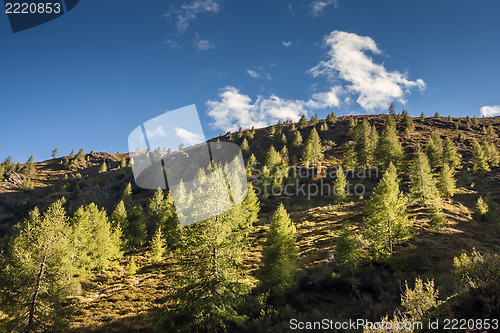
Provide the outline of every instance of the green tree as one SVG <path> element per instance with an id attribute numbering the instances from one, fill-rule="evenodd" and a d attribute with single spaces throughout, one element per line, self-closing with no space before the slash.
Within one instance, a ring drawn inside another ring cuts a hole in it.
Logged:
<path id="1" fill-rule="evenodd" d="M 360 243 L 354 231 L 348 228 L 344 228 L 341 233 L 336 243 L 336 248 L 335 252 L 337 261 L 338 263 L 349 271 L 355 270 L 362 258 L 362 253 Z"/>
<path id="2" fill-rule="evenodd" d="M 298 128 L 301 129 L 307 126 L 308 123 L 307 120 L 306 116 L 303 114 L 300 119 L 298 123 Z"/>
<path id="3" fill-rule="evenodd" d="M 395 116 L 397 114 L 394 103 L 391 103 L 391 104 L 388 111 L 389 113 L 389 115 Z"/>
<path id="4" fill-rule="evenodd" d="M 61 315 L 63 302 L 73 291 L 73 281 L 68 278 L 71 268 L 68 234 L 70 230 L 62 199 L 49 206 L 42 216 L 36 207 L 22 223 L 9 243 L 6 255 L 7 263 L 1 273 L 3 277 L 2 292 L 5 305 L 1 308 L 13 319 L 10 323 L 10 331 L 17 332 L 37 332 L 53 330 L 60 331 L 64 321 Z"/>
<path id="5" fill-rule="evenodd" d="M 482 144 L 482 148 L 485 156 L 490 166 L 495 167 L 499 166 L 500 160 L 499 152 L 498 151 L 496 147 L 495 143 L 487 140 L 483 140 Z"/>
<path id="6" fill-rule="evenodd" d="M 382 168 L 382 171 L 386 169 L 391 162 L 398 168 L 403 157 L 403 149 L 399 141 L 397 134 L 394 118 L 389 117 L 385 125 L 381 135 L 379 139 L 377 147 L 375 153 L 379 164 Z"/>
<path id="7" fill-rule="evenodd" d="M 130 206 L 132 203 L 132 187 L 130 181 L 126 186 L 123 193 L 122 199 L 126 207 L 130 207 Z"/>
<path id="8" fill-rule="evenodd" d="M 352 137 L 354 141 L 354 151 L 356 155 L 356 162 L 366 167 L 369 167 L 373 165 L 378 139 L 378 133 L 375 127 L 370 125 L 365 117 L 364 119 L 353 127 L 352 132 Z"/>
<path id="9" fill-rule="evenodd" d="M 106 173 L 107 171 L 107 167 L 106 162 L 103 162 L 100 167 L 99 169 L 99 173 Z"/>
<path id="10" fill-rule="evenodd" d="M 421 121 L 424 121 L 426 117 L 425 116 L 424 112 L 422 110 L 420 118 Z"/>
<path id="11" fill-rule="evenodd" d="M 35 156 L 31 155 L 27 162 L 26 167 L 26 172 L 29 178 L 30 177 L 34 174 L 34 173 L 36 169 L 35 166 L 34 161 L 34 157 Z"/>
<path id="12" fill-rule="evenodd" d="M 413 162 L 410 166 L 410 191 L 415 198 L 419 200 L 423 203 L 430 203 L 434 202 L 439 199 L 439 194 L 436 187 L 436 182 L 434 178 L 426 155 L 418 148 L 415 158 Z"/>
<path id="13" fill-rule="evenodd" d="M 336 179 L 334 185 L 334 193 L 336 196 L 336 200 L 340 202 L 344 201 L 347 197 L 348 193 L 347 192 L 347 181 L 342 167 L 340 166 L 339 166 L 336 173 Z"/>
<path id="14" fill-rule="evenodd" d="M 476 204 L 476 212 L 479 219 L 484 221 L 488 221 L 490 212 L 489 207 L 485 200 L 481 197 L 479 197 Z"/>
<path id="15" fill-rule="evenodd" d="M 274 214 L 271 223 L 262 252 L 262 263 L 257 275 L 260 281 L 262 290 L 269 293 L 271 299 L 277 302 L 281 302 L 294 286 L 296 281 L 296 273 L 298 266 L 295 234 L 296 230 L 294 225 L 284 207 L 281 203 Z"/>
<path id="16" fill-rule="evenodd" d="M 327 123 L 331 123 L 332 124 L 336 122 L 337 120 L 337 118 L 334 112 L 333 112 L 329 114 L 328 114 L 326 118 Z"/>
<path id="17" fill-rule="evenodd" d="M 472 156 L 473 170 L 474 172 L 481 171 L 490 171 L 490 168 L 488 164 L 488 159 L 485 153 L 483 148 L 476 139 L 473 139 L 472 145 L 473 147 L 473 158 Z"/>
<path id="18" fill-rule="evenodd" d="M 53 151 L 52 154 L 52 158 L 57 158 L 58 150 L 57 146 Z"/>
<path id="19" fill-rule="evenodd" d="M 310 122 L 310 124 L 314 126 L 318 124 L 319 120 L 318 116 L 317 115 L 316 113 L 315 115 L 311 117 Z"/>
<path id="20" fill-rule="evenodd" d="M 441 138 L 437 132 L 433 132 L 430 137 L 427 144 L 426 149 L 426 153 L 431 165 L 432 169 L 436 170 L 440 166 L 442 165 L 443 161 L 443 142 Z"/>
<path id="21" fill-rule="evenodd" d="M 451 198 L 455 194 L 456 188 L 456 181 L 454 175 L 454 169 L 450 167 L 446 162 L 441 169 L 438 180 L 438 187 L 443 197 Z"/>
<path id="22" fill-rule="evenodd" d="M 126 227 L 123 231 L 128 247 L 134 249 L 138 248 L 142 246 L 146 243 L 147 236 L 146 221 L 146 217 L 143 210 L 142 206 L 134 206 L 127 214 L 127 222 Z"/>
<path id="23" fill-rule="evenodd" d="M 461 156 L 457 151 L 457 149 L 451 138 L 447 136 L 444 141 L 443 148 L 443 152 L 442 154 L 443 158 L 443 162 L 449 164 L 449 166 L 455 169 L 460 169 L 461 167 Z"/>
<path id="24" fill-rule="evenodd" d="M 302 159 L 306 166 L 309 167 L 309 165 L 320 167 L 323 159 L 324 158 L 323 153 L 323 148 L 321 144 L 321 140 L 315 128 L 313 128 L 310 133 L 305 145 Z"/>
<path id="25" fill-rule="evenodd" d="M 265 163 L 266 166 L 271 169 L 278 165 L 282 163 L 282 158 L 279 152 L 277 152 L 273 145 L 271 145 L 268 150 L 266 154 Z"/>
<path id="26" fill-rule="evenodd" d="M 166 242 L 165 241 L 162 233 L 161 228 L 157 228 L 157 229 L 150 243 L 151 244 L 152 254 L 151 260 L 153 263 L 157 263 L 162 261 L 162 257 L 165 251 Z"/>
<path id="27" fill-rule="evenodd" d="M 368 214 L 366 221 L 368 227 L 365 231 L 365 238 L 370 241 L 370 246 L 377 258 L 383 258 L 388 256 L 392 256 L 394 244 L 402 243 L 411 237 L 411 230 L 412 222 L 408 217 L 406 208 L 408 201 L 399 188 L 399 180 L 397 175 L 397 171 L 394 165 L 390 163 L 383 177 L 375 189 L 370 199 L 368 206 Z"/>
<path id="28" fill-rule="evenodd" d="M 401 305 L 406 309 L 406 313 L 410 316 L 411 321 L 415 322 L 420 321 L 429 310 L 438 306 L 440 303 L 438 299 L 439 292 L 436 287 L 435 289 L 434 280 L 428 280 L 424 283 L 420 278 L 416 278 L 414 289 L 409 288 L 407 281 L 405 281 L 405 292 L 401 296 Z"/>
<path id="29" fill-rule="evenodd" d="M 245 138 L 244 138 L 240 146 L 241 149 L 243 153 L 247 153 L 249 151 L 249 147 L 248 140 Z"/>
<path id="30" fill-rule="evenodd" d="M 180 237 L 172 267 L 173 304 L 162 326 L 167 331 L 222 331 L 240 326 L 247 317 L 237 311 L 243 295 L 247 293 L 249 288 L 243 264 L 243 257 L 247 248 L 247 237 L 249 225 L 246 221 L 248 217 L 242 212 L 242 203 L 231 209 L 206 220 L 181 228 Z M 206 179 L 207 183 L 205 190 L 197 193 L 198 200 L 192 202 L 198 212 L 206 210 L 217 213 L 219 207 L 227 207 L 231 205 L 229 198 L 217 194 L 227 190 L 220 166 L 213 165 L 212 176 Z"/>

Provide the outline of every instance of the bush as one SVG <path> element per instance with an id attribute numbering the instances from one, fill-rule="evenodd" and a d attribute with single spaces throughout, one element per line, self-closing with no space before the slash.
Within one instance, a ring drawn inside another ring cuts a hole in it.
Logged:
<path id="1" fill-rule="evenodd" d="M 128 276 L 135 275 L 137 272 L 137 266 L 135 260 L 135 258 L 132 258 L 127 265 L 126 270 L 126 275 Z"/>
<path id="2" fill-rule="evenodd" d="M 470 256 L 464 252 L 458 257 L 455 257 L 453 261 L 454 271 L 455 276 L 461 283 L 466 290 L 500 285 L 500 258 L 497 254 L 484 256 L 474 249 Z"/>

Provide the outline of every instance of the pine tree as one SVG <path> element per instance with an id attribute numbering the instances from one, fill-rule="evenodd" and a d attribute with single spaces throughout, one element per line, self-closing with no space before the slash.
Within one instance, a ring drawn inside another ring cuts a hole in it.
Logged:
<path id="1" fill-rule="evenodd" d="M 271 126 L 270 129 L 270 135 L 275 135 L 276 131 L 276 130 L 275 126 Z"/>
<path id="2" fill-rule="evenodd" d="M 73 158 L 75 155 L 75 151 L 73 148 L 69 156 L 71 158 Z"/>
<path id="3" fill-rule="evenodd" d="M 321 144 L 321 140 L 315 128 L 314 127 L 311 131 L 307 141 L 304 147 L 303 156 L 302 160 L 308 168 L 310 165 L 320 167 L 322 161 L 324 157 L 323 152 L 323 148 Z"/>
<path id="4" fill-rule="evenodd" d="M 340 202 L 344 201 L 347 197 L 348 193 L 347 192 L 347 187 L 346 189 L 347 181 L 344 172 L 341 166 L 339 166 L 336 173 L 337 178 L 336 179 L 334 185 L 334 193 L 336 196 L 336 200 Z"/>
<path id="5" fill-rule="evenodd" d="M 142 246 L 146 243 L 147 235 L 146 222 L 146 218 L 142 206 L 134 206 L 127 214 L 127 227 L 123 231 L 126 240 L 129 248 L 136 249 Z"/>
<path id="6" fill-rule="evenodd" d="M 473 139 L 472 145 L 473 147 L 473 158 L 472 156 L 473 170 L 474 172 L 481 171 L 490 171 L 490 168 L 488 164 L 488 159 L 485 153 L 483 148 L 476 139 Z"/>
<path id="7" fill-rule="evenodd" d="M 107 167 L 106 162 L 103 162 L 100 167 L 99 169 L 99 173 L 106 173 L 107 171 Z"/>
<path id="8" fill-rule="evenodd" d="M 314 126 L 318 124 L 319 120 L 318 116 L 317 115 L 316 113 L 315 115 L 311 117 L 310 122 L 311 125 Z"/>
<path id="9" fill-rule="evenodd" d="M 365 232 L 365 238 L 370 241 L 370 245 L 374 253 L 377 258 L 382 258 L 393 255 L 393 245 L 404 242 L 411 237 L 411 230 L 412 222 L 408 217 L 406 208 L 408 200 L 399 189 L 399 180 L 397 175 L 397 171 L 394 165 L 390 163 L 383 177 L 375 189 L 370 199 L 368 206 L 368 215 L 366 222 L 368 226 Z"/>
<path id="10" fill-rule="evenodd" d="M 300 119 L 298 123 L 298 128 L 301 129 L 302 129 L 307 126 L 308 123 L 307 120 L 306 116 L 303 114 Z"/>
<path id="11" fill-rule="evenodd" d="M 361 260 L 362 255 L 361 251 L 361 247 L 354 231 L 348 228 L 344 228 L 341 233 L 338 239 L 337 239 L 335 252 L 337 261 L 338 263 L 349 271 L 355 270 Z"/>
<path id="12" fill-rule="evenodd" d="M 449 166 L 455 169 L 460 169 L 461 167 L 461 155 L 458 154 L 457 149 L 452 140 L 450 137 L 446 137 L 444 141 L 443 150 L 442 157 L 443 155 L 443 162 L 449 164 Z"/>
<path id="13" fill-rule="evenodd" d="M 29 177 L 30 177 L 34 174 L 35 170 L 34 157 L 35 156 L 31 155 L 27 162 L 26 167 L 26 172 L 28 176 Z"/>
<path id="14" fill-rule="evenodd" d="M 446 162 L 441 169 L 439 176 L 438 183 L 438 187 L 443 197 L 452 198 L 456 190 L 456 181 L 454 177 L 454 169 L 450 167 Z"/>
<path id="15" fill-rule="evenodd" d="M 303 139 L 300 132 L 299 131 L 295 131 L 294 134 L 293 142 L 292 143 L 292 147 L 296 149 L 300 149 L 301 146 L 302 148 L 303 140 Z"/>
<path id="16" fill-rule="evenodd" d="M 337 120 L 337 118 L 334 112 L 333 112 L 329 114 L 328 114 L 326 118 L 327 123 L 331 123 L 332 124 L 336 122 Z"/>
<path id="17" fill-rule="evenodd" d="M 485 201 L 482 197 L 479 197 L 476 204 L 476 210 L 478 218 L 483 221 L 488 221 L 490 212 L 488 204 Z"/>
<path id="18" fill-rule="evenodd" d="M 132 202 L 132 187 L 130 181 L 126 186 L 123 193 L 122 199 L 126 207 L 131 207 L 130 206 Z"/>
<path id="19" fill-rule="evenodd" d="M 174 259 L 176 263 L 172 266 L 172 284 L 173 290 L 172 297 L 175 305 L 168 314 L 162 326 L 165 331 L 178 331 L 183 327 L 190 331 L 223 331 L 230 327 L 239 327 L 247 317 L 237 311 L 238 307 L 243 295 L 249 291 L 246 273 L 243 266 L 243 256 L 247 249 L 248 217 L 243 212 L 241 203 L 231 209 L 206 220 L 182 228 Z M 206 211 L 217 212 L 218 207 L 226 207 L 231 205 L 228 198 L 217 194 L 227 190 L 225 182 L 220 180 L 224 178 L 220 166 L 214 166 L 211 177 L 207 178 L 208 184 L 199 196 L 200 199 L 192 203 L 198 212 Z"/>
<path id="20" fill-rule="evenodd" d="M 405 127 L 405 133 L 406 131 L 408 135 L 407 136 L 412 133 L 415 129 L 415 126 L 413 122 L 413 118 L 411 118 L 406 110 L 403 110 L 403 124 Z"/>
<path id="21" fill-rule="evenodd" d="M 482 144 L 482 148 L 485 156 L 490 166 L 495 167 L 499 166 L 500 160 L 499 152 L 498 151 L 494 142 L 491 142 L 487 140 L 483 140 Z"/>
<path id="22" fill-rule="evenodd" d="M 256 175 L 256 174 L 258 171 L 258 163 L 256 158 L 254 154 L 252 153 L 247 162 L 246 166 L 246 170 L 247 178 L 249 178 L 249 179 Z"/>
<path id="23" fill-rule="evenodd" d="M 278 165 L 282 162 L 282 158 L 279 152 L 278 153 L 272 144 L 266 154 L 265 163 L 266 166 L 271 169 Z"/>
<path id="24" fill-rule="evenodd" d="M 419 148 L 416 154 L 414 161 L 410 167 L 410 190 L 412 194 L 415 198 L 419 200 L 423 203 L 431 203 L 439 199 L 439 195 L 436 186 L 436 182 L 434 178 L 426 155 Z"/>
<path id="25" fill-rule="evenodd" d="M 20 225 L 16 234 L 10 241 L 6 255 L 7 263 L 1 273 L 3 282 L 1 288 L 5 305 L 1 309 L 12 317 L 11 331 L 26 332 L 51 331 L 62 331 L 62 327 L 56 325 L 63 325 L 60 314 L 62 310 L 62 304 L 73 291 L 73 280 L 67 278 L 71 270 L 70 256 L 68 236 L 69 230 L 68 221 L 62 199 L 51 205 L 42 216 L 36 208 L 30 213 L 28 218 Z"/>
<path id="26" fill-rule="evenodd" d="M 323 132 L 328 130 L 328 126 L 327 123 L 322 123 L 321 127 L 320 125 L 320 130 L 323 131 Z"/>
<path id="27" fill-rule="evenodd" d="M 296 272 L 298 267 L 297 252 L 295 245 L 295 226 L 282 204 L 280 204 L 274 214 L 271 223 L 262 252 L 262 263 L 257 275 L 260 281 L 262 290 L 268 292 L 272 300 L 277 302 L 281 302 L 293 287 L 296 281 Z"/>
<path id="28" fill-rule="evenodd" d="M 57 146 L 53 151 L 52 154 L 52 158 L 57 158 L 58 150 Z"/>
<path id="29" fill-rule="evenodd" d="M 394 120 L 392 117 L 389 117 L 385 125 L 381 135 L 379 139 L 375 154 L 377 155 L 378 163 L 382 168 L 383 171 L 388 167 L 389 163 L 393 163 L 397 167 L 399 166 L 403 157 L 403 149 L 399 141 Z"/>
<path id="30" fill-rule="evenodd" d="M 492 138 L 496 138 L 497 136 L 495 130 L 491 124 L 489 125 L 488 126 L 486 130 L 486 135 L 490 136 Z"/>
<path id="31" fill-rule="evenodd" d="M 111 216 L 112 226 L 114 228 L 119 228 L 123 230 L 128 227 L 127 214 L 126 208 L 124 203 L 122 199 L 117 205 L 114 211 Z"/>
<path id="32" fill-rule="evenodd" d="M 247 153 L 249 151 L 249 147 L 248 140 L 245 138 L 244 138 L 240 146 L 241 149 L 243 153 Z"/>
<path id="33" fill-rule="evenodd" d="M 377 145 L 378 139 L 378 133 L 375 127 L 370 125 L 365 118 L 361 122 L 356 125 L 355 126 L 352 131 L 352 135 L 354 142 L 354 150 L 356 154 L 356 162 L 366 167 L 369 167 L 373 165 L 375 153 Z"/>
<path id="34" fill-rule="evenodd" d="M 423 121 L 425 120 L 425 115 L 423 111 L 421 113 L 420 120 Z"/>
<path id="35" fill-rule="evenodd" d="M 396 111 L 394 103 L 391 103 L 391 104 L 388 111 L 389 113 L 389 115 L 395 116 L 397 112 Z"/>
<path id="36" fill-rule="evenodd" d="M 162 261 L 162 257 L 165 251 L 165 241 L 163 237 L 163 235 L 161 231 L 161 228 L 157 228 L 157 229 L 151 241 L 152 255 L 151 260 L 153 263 L 157 263 Z"/>
<path id="37" fill-rule="evenodd" d="M 428 158 L 430 162 L 431 167 L 435 170 L 442 165 L 443 161 L 443 142 L 441 138 L 437 132 L 433 132 L 430 137 L 427 144 L 426 149 L 426 153 Z"/>
<path id="38" fill-rule="evenodd" d="M 435 118 L 440 118 L 440 116 L 439 112 L 435 112 L 434 117 Z"/>
<path id="39" fill-rule="evenodd" d="M 472 126 L 475 128 L 479 127 L 479 123 L 477 118 L 475 115 L 472 119 Z"/>

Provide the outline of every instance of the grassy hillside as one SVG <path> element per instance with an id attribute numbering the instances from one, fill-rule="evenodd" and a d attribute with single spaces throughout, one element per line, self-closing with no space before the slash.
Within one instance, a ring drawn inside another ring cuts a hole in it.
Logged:
<path id="1" fill-rule="evenodd" d="M 256 271 L 260 264 L 261 252 L 272 215 L 279 203 L 283 202 L 295 225 L 299 259 L 298 286 L 282 306 L 263 306 L 256 288 L 251 293 L 254 297 L 245 302 L 242 310 L 248 317 L 244 331 L 288 331 L 290 318 L 304 320 L 364 318 L 376 320 L 400 308 L 400 297 L 406 281 L 412 286 L 416 278 L 434 279 L 442 304 L 428 313 L 429 318 L 458 315 L 468 318 L 479 318 L 481 314 L 499 315 L 497 294 L 487 289 L 464 290 L 453 275 L 453 258 L 475 249 L 484 254 L 500 253 L 500 167 L 486 172 L 473 172 L 471 160 L 473 156 L 472 139 L 487 140 L 500 149 L 500 118 L 483 118 L 471 126 L 466 118 L 413 118 L 415 131 L 406 136 L 401 116 L 396 116 L 397 130 L 406 156 L 411 156 L 418 146 L 425 146 L 431 133 L 436 132 L 443 138 L 450 136 L 462 157 L 463 168 L 456 172 L 457 192 L 452 198 L 441 200 L 440 207 L 446 217 L 446 225 L 437 231 L 430 223 L 429 208 L 410 201 L 408 208 L 409 216 L 414 219 L 413 238 L 395 247 L 394 255 L 389 260 L 375 260 L 367 249 L 363 249 L 365 258 L 355 272 L 346 272 L 336 261 L 336 246 L 343 227 L 350 226 L 356 231 L 363 230 L 368 199 L 382 174 L 361 179 L 348 172 L 348 180 L 364 184 L 367 191 L 363 196 L 352 195 L 339 204 L 332 195 L 314 196 L 261 196 L 259 220 L 251 229 L 249 250 L 244 260 L 250 286 L 257 287 Z M 173 278 L 170 274 L 174 253 L 168 250 L 161 263 L 152 264 L 150 247 L 146 246 L 127 253 L 109 269 L 81 281 L 81 293 L 69 298 L 66 305 L 68 330 L 72 332 L 152 332 L 160 318 L 164 317 Z M 70 215 L 81 206 L 94 202 L 111 214 L 122 197 L 125 186 L 132 182 L 134 204 L 146 206 L 154 192 L 135 187 L 127 154 L 89 153 L 79 165 L 65 166 L 64 157 L 36 163 L 34 173 L 30 178 L 33 188 L 27 190 L 25 180 L 29 177 L 21 172 L 6 173 L 0 183 L 0 235 L 6 240 L 10 230 L 36 206 L 43 210 L 60 197 L 68 199 L 65 206 Z M 350 122 L 366 119 L 381 132 L 387 115 L 340 117 L 325 130 L 319 132 L 325 156 L 322 164 L 327 170 L 342 163 L 349 136 Z M 250 151 L 259 161 L 263 161 L 268 148 L 279 140 L 271 128 L 256 129 L 253 139 L 249 135 L 249 130 L 225 135 L 217 139 L 241 144 L 245 137 Z M 476 217 L 476 202 L 479 197 L 483 197 L 490 207 L 490 221 L 482 221 Z M 313 127 L 319 129 L 326 121 L 321 119 L 317 124 L 298 129 L 305 141 Z M 408 175 L 405 166 L 400 174 L 402 191 L 408 193 Z M 138 266 L 137 274 L 128 275 L 125 269 L 133 256 Z M 281 129 L 291 144 L 290 128 L 298 124 L 284 123 Z M 305 184 L 318 184 L 322 177 L 318 175 L 299 180 Z M 497 136 L 487 135 L 483 129 L 491 125 Z M 98 172 L 103 163 L 108 164 L 107 172 Z M 475 306 L 461 306 L 473 302 Z M 324 181 L 333 183 L 327 176 Z"/>

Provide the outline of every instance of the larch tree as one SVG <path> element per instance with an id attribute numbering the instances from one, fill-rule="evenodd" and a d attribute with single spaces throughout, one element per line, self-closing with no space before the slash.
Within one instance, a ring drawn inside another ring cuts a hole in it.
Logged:
<path id="1" fill-rule="evenodd" d="M 482 145 L 483 150 L 486 157 L 490 166 L 495 167 L 499 166 L 500 160 L 498 149 L 497 149 L 494 141 L 483 140 Z"/>
<path id="2" fill-rule="evenodd" d="M 11 332 L 38 332 L 62 329 L 56 325 L 63 325 L 64 321 L 60 315 L 65 298 L 74 291 L 73 279 L 67 279 L 71 271 L 69 235 L 70 229 L 62 200 L 59 200 L 51 205 L 44 213 L 40 214 L 37 208 L 30 212 L 29 217 L 22 222 L 9 244 L 6 256 L 8 261 L 1 274 L 6 281 L 1 290 L 5 304 L 2 308 L 12 319 L 8 325 Z"/>
<path id="3" fill-rule="evenodd" d="M 417 151 L 413 162 L 410 166 L 410 191 L 415 198 L 423 203 L 427 203 L 431 204 L 440 198 L 436 185 L 436 181 L 433 176 L 427 156 L 419 148 Z"/>
<path id="4" fill-rule="evenodd" d="M 340 202 L 344 201 L 347 197 L 348 193 L 347 192 L 347 181 L 342 167 L 340 166 L 339 166 L 336 173 L 336 179 L 334 185 L 334 194 L 336 197 L 336 201 Z"/>
<path id="5" fill-rule="evenodd" d="M 442 165 L 443 161 L 443 142 L 441 138 L 437 132 L 433 132 L 430 137 L 426 146 L 425 152 L 426 152 L 429 161 L 432 169 L 435 170 Z"/>
<path id="6" fill-rule="evenodd" d="M 315 128 L 313 128 L 304 147 L 302 160 L 308 168 L 310 164 L 319 168 L 324 157 L 323 152 L 323 148 L 321 144 L 321 140 Z"/>
<path id="7" fill-rule="evenodd" d="M 300 129 L 305 128 L 308 124 L 306 116 L 303 114 L 300 119 L 298 123 L 298 128 Z"/>
<path id="8" fill-rule="evenodd" d="M 124 237 L 127 241 L 128 247 L 133 249 L 137 249 L 145 244 L 147 239 L 146 218 L 143 208 L 139 205 L 135 206 L 127 212 L 127 222 L 126 227 L 123 231 Z"/>
<path id="9" fill-rule="evenodd" d="M 279 303 L 283 301 L 286 296 L 294 286 L 296 281 L 296 274 L 298 266 L 298 262 L 295 233 L 296 229 L 282 203 L 280 204 L 272 217 L 271 225 L 266 237 L 266 240 L 262 251 L 261 266 L 257 274 L 260 281 L 262 290 L 269 293 L 271 300 Z"/>
<path id="10" fill-rule="evenodd" d="M 219 194 L 228 192 L 221 166 L 213 165 L 211 177 L 206 177 L 204 189 L 194 189 L 197 195 L 198 200 L 192 202 L 194 210 L 200 213 L 206 212 L 217 213 L 214 217 L 180 228 L 180 239 L 176 248 L 175 263 L 172 267 L 173 281 L 172 306 L 162 325 L 165 330 L 179 331 L 180 327 L 185 327 L 187 331 L 222 331 L 240 326 L 246 319 L 245 315 L 237 311 L 238 306 L 249 289 L 243 264 L 243 256 L 246 250 L 247 238 L 249 225 L 246 221 L 247 217 L 240 204 L 224 212 L 219 211 L 223 207 L 230 207 L 231 203 L 229 197 Z"/>
<path id="11" fill-rule="evenodd" d="M 440 171 L 438 182 L 438 187 L 443 197 L 452 198 L 456 191 L 456 181 L 454 175 L 454 169 L 450 167 L 447 163 L 444 163 Z"/>
<path id="12" fill-rule="evenodd" d="M 407 208 L 406 208 L 408 201 L 399 188 L 399 180 L 395 166 L 390 163 L 382 178 L 371 196 L 368 206 L 368 214 L 366 220 L 367 227 L 364 232 L 364 236 L 370 242 L 370 246 L 376 258 L 385 258 L 392 255 L 393 251 L 393 245 L 404 242 L 411 237 L 411 232 L 412 220 L 408 219 Z"/>
<path id="13" fill-rule="evenodd" d="M 129 208 L 132 202 L 132 186 L 130 182 L 126 185 L 126 186 L 123 193 L 122 199 L 126 207 Z"/>
<path id="14" fill-rule="evenodd" d="M 473 139 L 472 145 L 473 149 L 473 158 L 472 156 L 473 170 L 474 172 L 479 171 L 490 171 L 490 168 L 488 164 L 488 159 L 483 148 L 476 139 Z"/>
<path id="15" fill-rule="evenodd" d="M 375 127 L 369 124 L 369 123 L 365 118 L 360 122 L 359 122 L 352 128 L 351 135 L 353 139 L 354 143 L 354 151 L 356 155 L 356 162 L 366 167 L 372 167 L 374 161 L 375 153 L 378 141 L 378 133 Z"/>
<path id="16" fill-rule="evenodd" d="M 443 162 L 449 164 L 449 166 L 455 169 L 460 169 L 461 167 L 461 156 L 457 151 L 457 149 L 451 138 L 448 136 L 444 139 L 442 158 L 443 158 Z"/>
<path id="17" fill-rule="evenodd" d="M 52 158 L 57 158 L 58 150 L 57 146 L 53 151 L 52 154 Z"/>
<path id="18" fill-rule="evenodd" d="M 384 171 L 391 162 L 398 168 L 400 166 L 403 155 L 403 149 L 399 141 L 397 134 L 394 118 L 389 117 L 385 125 L 381 135 L 379 139 L 375 154 L 377 158 L 379 164 Z"/>

